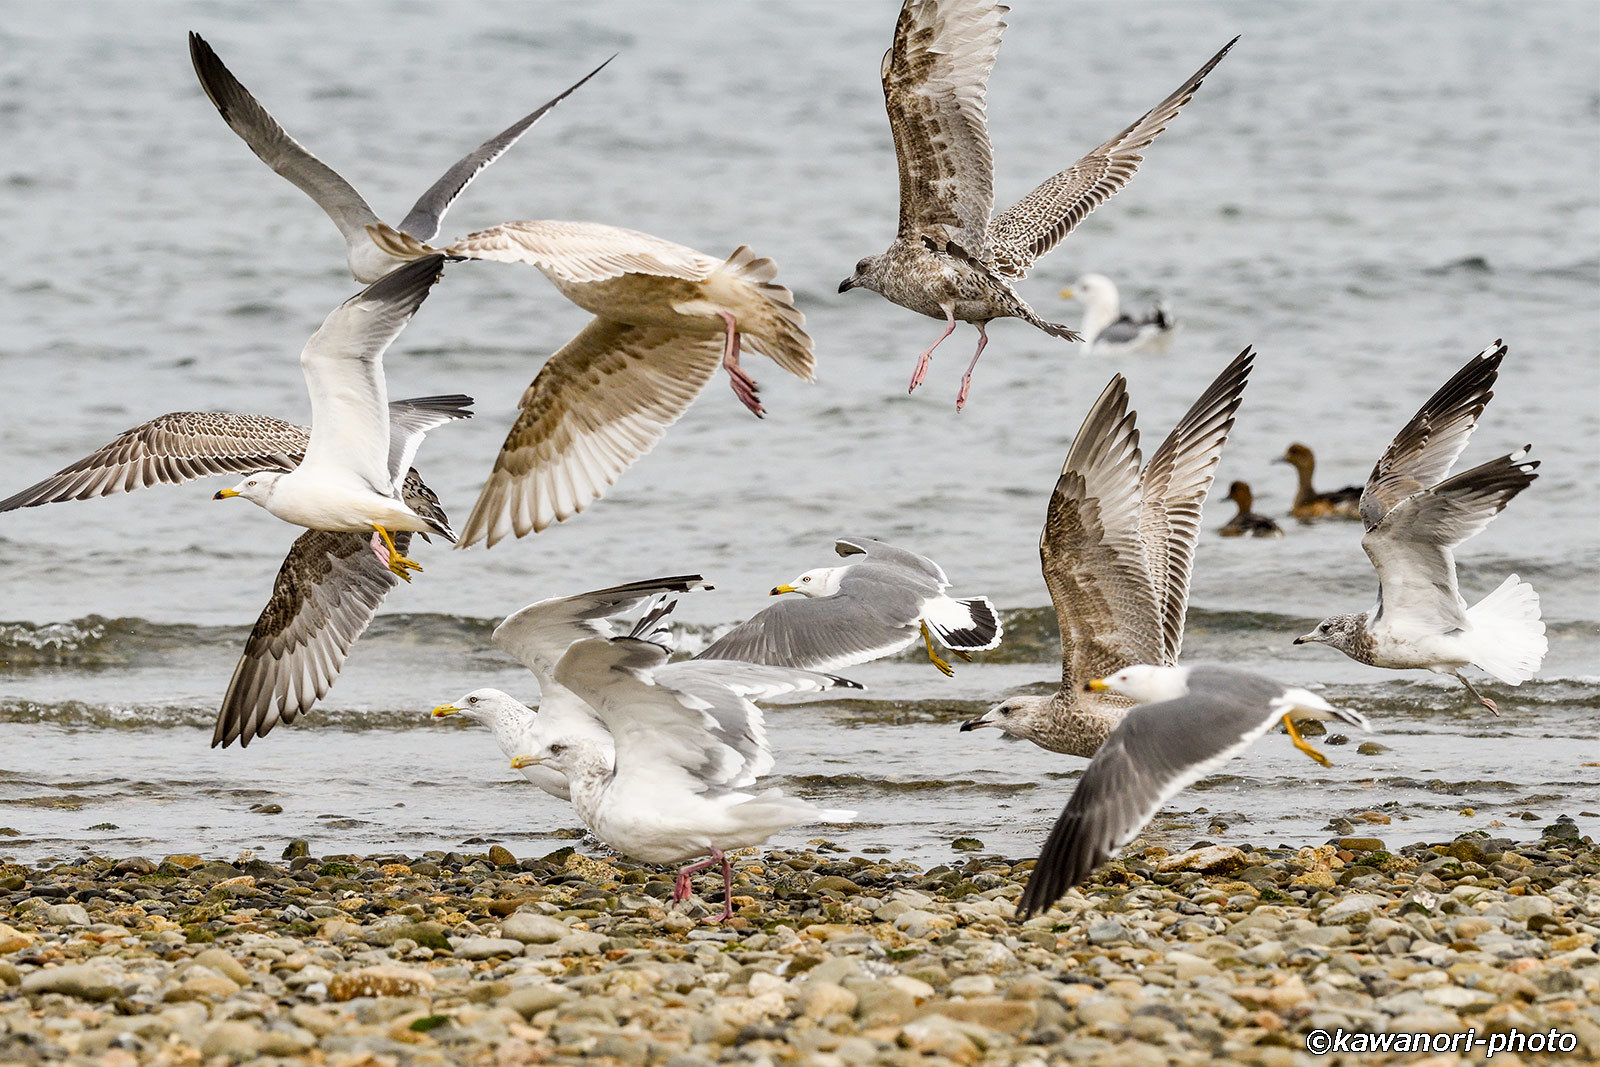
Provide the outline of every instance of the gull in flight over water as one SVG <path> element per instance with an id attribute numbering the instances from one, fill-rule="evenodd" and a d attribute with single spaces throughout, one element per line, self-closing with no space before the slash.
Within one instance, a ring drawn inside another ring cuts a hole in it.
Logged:
<path id="1" fill-rule="evenodd" d="M 1062 647 L 1062 682 L 1051 696 L 1012 696 L 961 727 L 963 731 L 989 727 L 1058 752 L 1091 758 L 1127 711 L 1128 701 L 1112 690 L 1085 690 L 1085 683 L 1137 664 L 1175 665 L 1179 656 L 1201 513 L 1253 364 L 1254 352 L 1248 347 L 1215 378 L 1145 464 L 1142 459 L 1134 412 L 1129 410 L 1125 379 L 1117 374 L 1091 408 L 1071 446 L 1050 500 L 1040 543 L 1042 569 L 1058 621 Z"/>
<path id="2" fill-rule="evenodd" d="M 977 325 L 980 340 L 957 393 L 957 411 L 966 404 L 972 372 L 987 343 L 987 324 L 997 318 L 1017 317 L 1053 336 L 1079 341 L 1074 330 L 1043 320 L 1013 288 L 1033 266 L 1098 206 L 1130 182 L 1143 158 L 1140 153 L 1164 130 L 1238 38 L 1230 42 L 1163 102 L 998 215 L 994 214 L 993 161 L 987 128 L 986 88 L 1005 27 L 1002 17 L 1009 9 L 991 0 L 905 0 L 880 74 L 898 162 L 900 201 L 897 235 L 886 252 L 862 258 L 838 289 L 867 288 L 904 307 L 946 323 L 943 334 L 919 356 L 909 387 L 913 392 L 925 377 L 933 351 L 964 321 Z"/>
<path id="3" fill-rule="evenodd" d="M 1390 669 L 1424 669 L 1456 677 L 1481 704 L 1498 715 L 1497 702 L 1481 693 L 1461 671 L 1471 665 L 1510 685 L 1519 685 L 1537 672 L 1548 649 L 1537 591 L 1515 574 L 1470 608 L 1460 592 L 1453 549 L 1484 529 L 1515 496 L 1535 481 L 1538 462 L 1526 458 L 1531 445 L 1453 476 L 1448 473 L 1464 450 L 1489 399 L 1507 348 L 1498 340 L 1474 358 L 1433 395 L 1397 435 L 1373 469 L 1359 500 L 1365 531 L 1361 542 L 1380 579 L 1377 605 L 1365 612 L 1330 616 L 1293 643 L 1327 643 L 1359 662 Z"/>
<path id="4" fill-rule="evenodd" d="M 1115 852 L 1127 845 L 1171 797 L 1242 752 L 1281 721 L 1295 746 L 1325 767 L 1330 761 L 1301 738 L 1294 724 L 1298 719 L 1334 720 L 1368 732 L 1372 727 L 1360 713 L 1337 708 L 1303 688 L 1287 687 L 1257 674 L 1224 667 L 1132 665 L 1102 679 L 1089 679 L 1087 690 L 1116 693 L 1138 705 L 1127 712 L 1092 759 L 1051 832 L 1017 907 L 1024 919 L 1046 909 L 1071 888 L 1082 883 Z"/>

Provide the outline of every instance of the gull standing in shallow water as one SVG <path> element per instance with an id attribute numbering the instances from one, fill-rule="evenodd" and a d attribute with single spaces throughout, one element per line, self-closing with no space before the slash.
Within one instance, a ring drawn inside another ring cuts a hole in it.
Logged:
<path id="1" fill-rule="evenodd" d="M 934 651 L 933 639 L 962 658 L 997 647 L 1004 632 L 997 613 L 987 597 L 956 599 L 943 594 L 950 584 L 942 568 L 931 559 L 868 537 L 839 538 L 834 547 L 840 556 L 862 558 L 844 566 L 811 570 L 772 590 L 772 595 L 798 593 L 802 599 L 778 602 L 721 636 L 695 658 L 705 660 L 737 660 L 819 670 L 830 670 L 887 656 L 907 647 L 921 636 L 933 665 L 948 677 L 954 670 Z"/>
<path id="2" fill-rule="evenodd" d="M 1123 717 L 1129 702 L 1112 692 L 1083 690 L 1085 683 L 1140 663 L 1174 666 L 1179 655 L 1202 506 L 1210 488 L 1255 356 L 1248 347 L 1216 377 L 1143 467 L 1134 412 L 1129 410 L 1125 379 L 1115 375 L 1091 408 L 1070 449 L 1050 501 L 1040 543 L 1042 571 L 1052 599 L 1062 642 L 1062 683 L 1054 695 L 1010 697 L 960 728 L 965 731 L 989 726 L 1057 752 L 1090 758 Z"/>
<path id="3" fill-rule="evenodd" d="M 1293 724 L 1296 719 L 1336 720 L 1367 732 L 1372 728 L 1361 714 L 1334 707 L 1305 689 L 1285 686 L 1259 675 L 1223 667 L 1133 665 L 1103 679 L 1089 679 L 1086 689 L 1115 692 L 1141 706 L 1129 710 L 1090 762 L 1052 830 L 1017 907 L 1024 919 L 1048 908 L 1068 890 L 1088 879 L 1095 868 L 1131 841 L 1169 798 L 1243 751 L 1281 721 L 1295 746 L 1326 767 L 1329 761 L 1301 738 Z"/>
<path id="4" fill-rule="evenodd" d="M 1378 603 L 1365 613 L 1330 616 L 1293 643 L 1326 643 L 1361 663 L 1393 669 L 1423 669 L 1455 676 L 1482 705 L 1498 715 L 1497 702 L 1479 692 L 1461 670 L 1471 665 L 1514 687 L 1534 675 L 1548 649 L 1537 592 L 1515 574 L 1470 608 L 1459 591 L 1453 548 L 1480 531 L 1537 477 L 1538 461 L 1525 460 L 1530 446 L 1447 478 L 1449 471 L 1464 450 L 1489 399 L 1507 348 L 1498 340 L 1472 360 L 1430 398 L 1396 437 L 1374 468 L 1361 495 L 1360 511 L 1366 529 L 1361 543 L 1379 576 Z"/>
<path id="5" fill-rule="evenodd" d="M 297 142 L 232 74 L 201 36 L 189 33 L 190 58 L 202 87 L 227 124 L 268 167 L 302 190 L 330 217 L 346 241 L 348 265 L 355 280 L 370 284 L 414 257 L 396 258 L 386 253 L 373 241 L 369 228 L 381 222 L 371 208 L 346 180 Z M 421 196 L 397 228 L 421 243 L 437 237 L 445 212 L 477 174 L 504 154 L 539 119 L 608 64 L 608 59 L 569 88 L 458 160 Z"/>
<path id="6" fill-rule="evenodd" d="M 589 829 L 610 847 L 648 863 L 675 863 L 701 856 L 708 858 L 680 869 L 672 900 L 688 899 L 691 874 L 720 862 L 726 898 L 720 920 L 732 918 L 732 872 L 725 851 L 760 844 L 779 831 L 808 822 L 851 822 L 854 811 L 823 809 L 774 789 L 750 793 L 755 780 L 773 766 L 760 711 L 750 698 L 768 689 L 761 679 L 782 679 L 790 691 L 818 691 L 849 682 L 826 675 L 769 666 L 717 661 L 693 661 L 677 666 L 726 676 L 746 675 L 750 682 L 723 685 L 721 699 L 709 692 L 702 672 L 695 684 L 664 676 L 669 650 L 650 640 L 633 636 L 583 639 L 570 646 L 555 668 L 556 681 L 580 697 L 601 721 L 613 740 L 610 748 L 586 734 L 559 734 L 543 729 L 544 744 L 512 760 L 513 767 L 548 766 L 566 776 L 574 806 Z"/>
<path id="7" fill-rule="evenodd" d="M 1073 286 L 1060 290 L 1061 299 L 1082 299 L 1086 308 L 1081 329 L 1088 353 L 1112 353 L 1146 351 L 1163 352 L 1178 324 L 1159 301 L 1141 317 L 1136 318 L 1123 311 L 1118 291 L 1114 283 L 1105 275 L 1092 273 L 1082 276 Z"/>
<path id="8" fill-rule="evenodd" d="M 1139 153 L 1161 133 L 1235 42 L 1230 42 L 1170 96 L 1133 123 L 998 215 L 993 212 L 993 162 L 986 120 L 986 88 L 1005 27 L 1002 17 L 1009 9 L 990 0 L 905 0 L 880 74 L 898 162 L 900 202 L 897 236 L 886 252 L 861 259 L 838 291 L 867 287 L 899 305 L 946 323 L 944 333 L 920 355 L 909 388 L 914 391 L 924 378 L 933 352 L 961 320 L 977 325 L 980 341 L 957 394 L 957 410 L 965 405 L 973 370 L 987 343 L 987 324 L 997 318 L 1016 317 L 1057 338 L 1080 339 L 1070 328 L 1043 320 L 1012 287 L 1094 209 L 1130 182 L 1143 158 Z"/>
<path id="9" fill-rule="evenodd" d="M 213 748 L 239 742 L 242 748 L 280 724 L 290 725 L 325 695 L 337 677 L 351 649 L 400 577 L 389 569 L 387 555 L 372 551 L 367 533 L 310 530 L 296 539 L 277 573 L 269 601 L 254 624 L 220 707 L 212 741 Z M 310 429 L 265 415 L 212 412 L 171 412 L 147 421 L 48 478 L 0 502 L 0 511 L 127 492 L 160 484 L 176 485 L 219 474 L 291 471 L 303 460 Z M 409 508 L 448 529 L 448 519 L 436 496 L 410 462 L 426 432 L 449 421 L 470 418 L 471 397 L 451 394 L 390 402 L 390 472 L 397 477 L 400 496 Z M 402 555 L 409 549 L 410 532 L 395 533 L 395 547 Z"/>

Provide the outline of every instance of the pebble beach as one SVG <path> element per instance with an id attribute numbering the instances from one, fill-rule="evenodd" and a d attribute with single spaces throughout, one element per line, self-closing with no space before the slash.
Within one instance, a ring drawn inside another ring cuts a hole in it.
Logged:
<path id="1" fill-rule="evenodd" d="M 1450 842 L 1389 848 L 1382 839 L 1346 837 L 1298 850 L 1204 841 L 1181 853 L 1136 844 L 1048 912 L 1019 924 L 1013 909 L 1032 864 L 986 854 L 979 839 L 957 840 L 958 861 L 930 868 L 846 854 L 819 838 L 803 850 L 743 854 L 736 863 L 735 920 L 720 926 L 703 921 L 721 908 L 720 878 L 700 878 L 687 905 L 669 906 L 672 873 L 579 848 L 523 859 L 508 852 L 316 857 L 298 840 L 279 858 L 204 859 L 191 855 L 0 866 L 0 1062 L 123 1065 L 213 1063 L 409 1064 L 591 1062 L 626 1064 L 1081 1064 L 1422 1062 L 1414 1052 L 1308 1054 L 1307 1035 L 1333 1032 L 1553 1036 L 1573 1051 L 1497 1053 L 1493 1063 L 1592 1062 L 1600 1053 L 1600 849 L 1564 817 L 1527 842 L 1469 834 Z M 1482 1047 L 1427 1056 L 1429 1065 L 1484 1062 Z"/>

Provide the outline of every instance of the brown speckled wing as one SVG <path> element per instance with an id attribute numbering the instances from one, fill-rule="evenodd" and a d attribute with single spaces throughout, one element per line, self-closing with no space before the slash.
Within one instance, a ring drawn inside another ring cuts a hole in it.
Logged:
<path id="1" fill-rule="evenodd" d="M 881 72 L 886 108 L 897 154 L 900 186 L 899 238 L 913 240 L 925 234 L 943 243 L 954 241 L 971 255 L 981 255 L 993 201 L 993 161 L 986 125 L 986 88 L 1005 26 L 1001 16 L 1009 9 L 987 0 L 906 0 L 897 22 L 893 46 L 884 56 Z"/>
<path id="2" fill-rule="evenodd" d="M 1170 96 L 1125 129 L 1067 168 L 1046 180 L 1010 208 L 995 217 L 988 227 L 987 246 L 996 271 L 1011 278 L 1022 278 L 1037 259 L 1046 254 L 1094 210 L 1131 181 L 1143 158 L 1139 153 L 1155 139 L 1190 99 L 1208 74 L 1237 41 L 1236 37 Z"/>
<path id="3" fill-rule="evenodd" d="M 640 327 L 597 318 L 548 361 L 522 396 L 520 415 L 507 436 L 487 482 L 461 532 L 459 548 L 539 531 L 580 511 L 605 491 L 625 469 L 650 450 L 706 386 L 720 363 L 724 343 L 721 331 L 691 337 L 675 327 Z"/>

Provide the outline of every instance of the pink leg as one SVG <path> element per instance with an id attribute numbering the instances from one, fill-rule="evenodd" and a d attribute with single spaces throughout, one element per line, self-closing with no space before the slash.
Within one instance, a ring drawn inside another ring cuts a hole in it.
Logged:
<path id="1" fill-rule="evenodd" d="M 690 896 L 692 890 L 690 879 L 692 875 L 713 865 L 721 858 L 722 854 L 714 850 L 711 856 L 706 859 L 695 864 L 686 866 L 680 869 L 673 897 L 673 902 L 681 902 Z"/>
<path id="2" fill-rule="evenodd" d="M 958 412 L 962 410 L 967 399 L 970 388 L 970 380 L 974 369 L 987 343 L 986 323 L 978 323 L 980 338 L 976 351 L 962 379 L 955 407 Z"/>
<path id="3" fill-rule="evenodd" d="M 758 385 L 739 365 L 740 342 L 737 321 L 731 313 L 719 312 L 726 325 L 726 337 L 723 366 L 730 376 L 732 388 L 740 402 L 757 417 L 764 417 L 764 408 L 758 399 Z"/>
<path id="4" fill-rule="evenodd" d="M 379 534 L 375 531 L 371 536 L 370 544 L 375 556 L 382 565 L 387 568 L 390 563 L 390 554 L 387 547 L 383 542 Z"/>
<path id="5" fill-rule="evenodd" d="M 933 351 L 947 338 L 952 334 L 956 326 L 956 322 L 952 309 L 946 309 L 947 327 L 935 342 L 924 351 L 920 355 L 907 392 L 912 392 L 924 381 Z"/>

